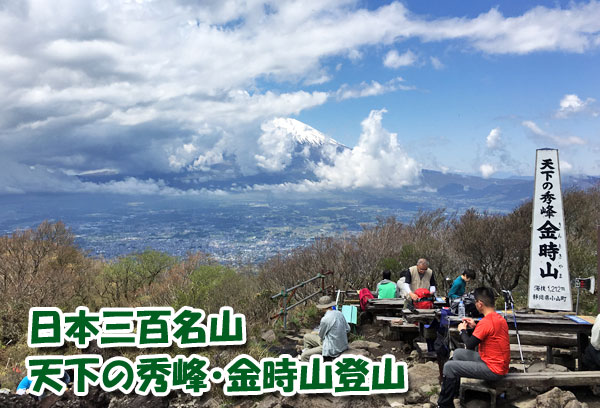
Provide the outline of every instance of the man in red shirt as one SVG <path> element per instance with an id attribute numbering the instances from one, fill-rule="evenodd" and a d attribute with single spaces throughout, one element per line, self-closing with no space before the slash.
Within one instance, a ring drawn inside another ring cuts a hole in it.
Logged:
<path id="1" fill-rule="evenodd" d="M 439 408 L 454 407 L 452 400 L 460 387 L 460 377 L 475 378 L 494 381 L 499 379 L 508 373 L 510 358 L 510 345 L 507 321 L 495 311 L 495 298 L 492 289 L 481 287 L 474 290 L 476 309 L 485 316 L 477 324 L 472 318 L 463 318 L 463 322 L 459 324 L 458 328 L 463 342 L 467 348 L 455 350 L 452 359 L 445 364 L 443 370 L 444 379 L 438 402 Z M 467 328 L 476 328 L 471 336 L 467 333 Z M 475 350 L 479 345 L 479 353 Z"/>

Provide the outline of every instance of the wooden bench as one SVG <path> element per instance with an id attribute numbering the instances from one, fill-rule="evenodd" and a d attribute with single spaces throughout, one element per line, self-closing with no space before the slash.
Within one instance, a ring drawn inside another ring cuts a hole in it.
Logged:
<path id="1" fill-rule="evenodd" d="M 467 391 L 473 391 L 490 395 L 490 407 L 495 408 L 497 395 L 511 388 L 520 387 L 520 388 L 527 387 L 541 386 L 546 387 L 566 387 L 583 386 L 600 385 L 600 371 L 572 371 L 568 372 L 546 372 L 524 373 L 509 373 L 501 379 L 495 382 L 473 379 L 463 379 L 460 390 L 460 396 L 461 404 L 464 403 Z"/>

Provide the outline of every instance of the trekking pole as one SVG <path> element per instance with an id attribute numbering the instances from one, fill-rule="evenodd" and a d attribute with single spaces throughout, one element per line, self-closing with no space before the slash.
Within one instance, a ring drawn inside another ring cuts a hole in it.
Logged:
<path id="1" fill-rule="evenodd" d="M 520 360 L 523 366 L 524 373 L 526 373 L 526 369 L 521 346 L 519 333 L 517 324 L 515 308 L 514 307 L 514 300 L 510 291 L 508 290 L 502 290 L 505 298 L 505 304 L 510 303 L 513 316 L 513 319 L 517 338 L 520 355 Z"/>

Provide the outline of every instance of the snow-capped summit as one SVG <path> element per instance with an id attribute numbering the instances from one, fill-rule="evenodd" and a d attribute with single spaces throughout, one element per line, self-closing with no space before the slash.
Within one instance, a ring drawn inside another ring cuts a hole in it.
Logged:
<path id="1" fill-rule="evenodd" d="M 282 132 L 291 136 L 294 142 L 302 144 L 308 144 L 321 146 L 326 144 L 333 145 L 342 145 L 333 139 L 328 137 L 319 131 L 304 123 L 292 118 L 287 118 L 279 117 L 281 118 L 276 118 L 270 121 L 270 125 L 281 130 Z"/>

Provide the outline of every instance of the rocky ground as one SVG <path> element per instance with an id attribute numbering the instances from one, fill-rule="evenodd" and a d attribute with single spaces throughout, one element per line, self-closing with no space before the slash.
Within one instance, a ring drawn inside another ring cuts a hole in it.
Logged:
<path id="1" fill-rule="evenodd" d="M 224 400 L 221 396 L 208 394 L 200 398 L 174 392 L 165 397 L 148 397 L 115 393 L 107 393 L 93 388 L 87 397 L 76 397 L 71 393 L 67 393 L 61 397 L 51 396 L 39 402 L 28 396 L 18 396 L 10 394 L 0 394 L 0 407 L 83 408 L 101 407 L 116 408 L 188 408 L 203 407 L 216 408 L 229 406 L 237 408 L 323 408 L 332 406 L 344 408 L 413 407 L 431 408 L 435 406 L 440 388 L 438 380 L 439 372 L 437 362 L 422 360 L 416 351 L 411 351 L 409 345 L 399 340 L 390 340 L 388 333 L 379 326 L 367 325 L 361 328 L 360 332 L 352 337 L 349 353 L 365 355 L 375 361 L 385 354 L 393 354 L 398 361 L 406 361 L 408 365 L 409 391 L 403 394 L 395 394 L 354 397 L 334 397 L 330 395 L 298 395 L 291 397 L 283 397 L 278 394 L 270 394 L 260 397 L 250 397 Z M 596 396 L 588 386 L 576 389 L 568 390 L 555 389 L 512 390 L 498 400 L 498 407 L 541 408 L 600 408 L 600 396 Z M 262 336 L 264 341 L 271 345 L 273 351 L 279 354 L 284 353 L 294 354 L 304 331 L 300 331 L 277 337 L 273 332 L 265 331 Z M 489 401 L 479 400 L 466 401 L 466 408 L 489 407 Z M 561 366 L 539 364 L 532 366 L 530 370 L 564 370 Z M 458 400 L 454 400 L 458 407 Z"/>

